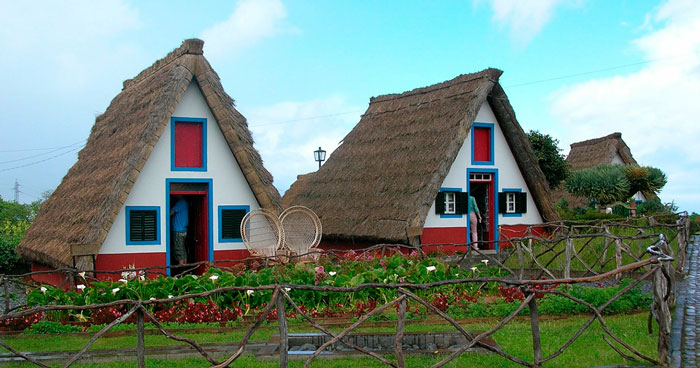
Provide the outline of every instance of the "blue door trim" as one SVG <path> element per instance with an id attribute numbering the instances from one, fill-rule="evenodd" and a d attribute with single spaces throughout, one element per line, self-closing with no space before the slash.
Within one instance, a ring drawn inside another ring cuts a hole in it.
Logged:
<path id="1" fill-rule="evenodd" d="M 188 179 L 182 178 L 166 178 L 165 185 L 165 213 L 167 214 L 165 224 L 166 222 L 166 265 L 170 266 L 170 187 L 171 183 L 203 183 L 208 184 L 207 189 L 207 209 L 208 215 L 207 230 L 209 261 L 213 261 L 214 248 L 213 237 L 213 204 L 213 179 L 201 178 L 203 179 L 195 178 Z M 171 273 L 169 267 L 167 271 L 168 277 Z"/>
<path id="2" fill-rule="evenodd" d="M 499 190 L 498 183 L 498 169 L 467 168 L 466 178 L 467 186 L 467 192 L 470 192 L 470 174 L 483 173 L 488 173 L 493 175 L 493 191 L 492 195 L 493 199 L 493 206 L 494 210 L 492 215 L 494 220 L 493 228 L 494 240 L 494 249 L 498 252 L 499 245 L 498 241 L 499 237 L 498 230 L 498 222 L 499 218 L 498 209 L 498 194 Z M 467 240 L 470 240 L 470 222 L 467 215 Z"/>

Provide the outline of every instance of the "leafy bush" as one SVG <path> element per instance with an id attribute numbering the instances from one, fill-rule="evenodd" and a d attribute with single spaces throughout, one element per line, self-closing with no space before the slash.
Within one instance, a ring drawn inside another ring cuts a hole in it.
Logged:
<path id="1" fill-rule="evenodd" d="M 10 273 L 19 268 L 24 268 L 28 267 L 28 263 L 17 256 L 15 249 L 16 245 L 20 242 L 29 226 L 28 221 L 21 221 L 13 222 L 6 220 L 0 224 L 0 273 Z"/>
<path id="2" fill-rule="evenodd" d="M 78 326 L 63 324 L 59 322 L 51 321 L 39 321 L 31 326 L 31 328 L 26 332 L 29 334 L 56 334 L 69 333 L 80 332 L 82 329 Z"/>
<path id="3" fill-rule="evenodd" d="M 665 204 L 657 197 L 652 197 L 643 202 L 638 204 L 637 207 L 638 214 L 644 216 L 660 214 L 667 214 L 674 213 L 678 208 L 672 203 Z"/>
<path id="4" fill-rule="evenodd" d="M 606 205 L 618 202 L 626 202 L 639 191 L 649 198 L 654 197 L 667 183 L 666 175 L 659 168 L 614 164 L 603 164 L 589 168 L 574 171 L 565 181 L 565 188 L 571 194 L 596 201 L 602 205 Z"/>
<path id="5" fill-rule="evenodd" d="M 538 161 L 538 165 L 542 171 L 548 183 L 550 188 L 554 188 L 569 175 L 569 165 L 558 146 L 559 141 L 547 134 L 543 134 L 538 131 L 530 130 L 526 135 Z"/>
<path id="6" fill-rule="evenodd" d="M 497 267 L 488 267 L 488 261 L 484 260 L 469 270 L 443 263 L 437 259 L 398 255 L 379 257 L 375 255 L 348 255 L 335 262 L 323 257 L 317 264 L 302 263 L 264 267 L 260 264 L 251 264 L 249 269 L 238 266 L 233 273 L 211 268 L 202 276 L 188 275 L 177 278 L 162 277 L 155 280 L 147 280 L 125 273 L 119 282 L 97 281 L 87 286 L 79 284 L 78 291 L 66 291 L 50 286 L 43 286 L 30 292 L 27 296 L 28 306 L 53 305 L 83 305 L 107 303 L 127 299 L 168 299 L 174 296 L 207 292 L 223 287 L 237 286 L 250 287 L 273 284 L 306 285 L 349 287 L 367 283 L 407 283 L 420 284 L 455 279 L 482 277 L 501 277 L 503 271 Z M 272 290 L 247 290 L 243 289 L 216 293 L 165 304 L 156 303 L 149 306 L 149 311 L 161 322 L 184 323 L 220 323 L 236 321 L 241 316 L 259 316 L 270 300 Z M 518 288 L 506 287 L 496 282 L 445 285 L 427 290 L 415 290 L 416 294 L 438 309 L 456 317 L 476 317 L 505 316 L 515 310 L 524 296 Z M 370 288 L 351 293 L 306 290 L 290 288 L 288 292 L 305 314 L 315 317 L 361 316 L 396 298 L 396 289 Z M 93 324 L 107 324 L 127 313 L 127 305 L 95 310 L 87 310 L 80 314 L 70 311 L 48 312 L 40 318 L 14 322 L 17 328 L 24 328 L 40 320 L 59 322 L 74 321 L 87 321 Z M 559 296 L 537 293 L 544 314 L 561 314 L 586 312 L 585 307 L 578 306 Z M 564 290 L 597 306 L 626 284 L 613 288 L 593 288 L 575 287 Z M 612 313 L 648 307 L 649 297 L 638 291 L 631 291 L 605 311 Z M 425 314 L 427 309 L 409 304 L 408 311 L 414 319 Z M 298 315 L 289 308 L 288 317 L 293 321 Z M 274 308 L 267 320 L 275 320 L 277 312 Z M 48 325 L 39 327 L 45 330 L 59 327 Z M 135 323 L 133 316 L 124 323 Z M 391 318 L 377 315 L 376 320 Z"/>
<path id="7" fill-rule="evenodd" d="M 574 171 L 565 181 L 565 187 L 568 192 L 577 196 L 583 197 L 598 201 L 602 206 L 629 198 L 630 183 L 625 176 L 624 170 L 622 165 L 607 165 L 599 165 L 591 168 Z"/>
<path id="8" fill-rule="evenodd" d="M 700 234 L 700 215 L 694 212 L 690 215 L 690 234 Z"/>

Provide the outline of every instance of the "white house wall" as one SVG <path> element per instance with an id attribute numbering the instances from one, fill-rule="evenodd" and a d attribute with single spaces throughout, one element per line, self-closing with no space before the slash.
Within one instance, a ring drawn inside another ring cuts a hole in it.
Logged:
<path id="1" fill-rule="evenodd" d="M 509 147 L 493 112 L 488 103 L 483 103 L 474 122 L 494 124 L 494 140 L 493 165 L 471 165 L 471 131 L 468 135 L 443 183 L 440 188 L 458 188 L 463 192 L 467 190 L 467 168 L 476 171 L 483 169 L 498 169 L 498 185 L 497 192 L 501 192 L 504 188 L 513 189 L 518 188 L 527 193 L 527 212 L 520 217 L 505 217 L 498 213 L 498 225 L 532 224 L 542 224 L 542 218 L 538 211 L 531 194 Z M 442 218 L 435 213 L 435 204 L 434 202 L 424 224 L 424 228 L 438 228 L 465 227 L 467 220 L 466 214 L 459 218 Z"/>
<path id="2" fill-rule="evenodd" d="M 121 208 L 100 250 L 100 254 L 151 253 L 166 253 L 166 221 L 169 221 L 169 209 L 166 209 L 166 179 L 212 179 L 212 199 L 211 237 L 215 251 L 245 249 L 242 243 L 218 243 L 218 213 L 217 209 L 219 205 L 249 205 L 251 210 L 259 209 L 259 205 L 256 200 L 198 86 L 192 82 L 174 112 L 173 117 L 184 118 L 206 118 L 207 171 L 171 171 L 171 122 L 169 121 L 137 179 L 126 201 L 125 206 L 156 206 L 160 208 L 160 245 L 126 245 L 125 207 Z"/>
<path id="3" fill-rule="evenodd" d="M 622 158 L 619 154 L 620 153 L 616 153 L 612 160 L 611 164 L 620 164 L 624 165 L 625 164 Z"/>

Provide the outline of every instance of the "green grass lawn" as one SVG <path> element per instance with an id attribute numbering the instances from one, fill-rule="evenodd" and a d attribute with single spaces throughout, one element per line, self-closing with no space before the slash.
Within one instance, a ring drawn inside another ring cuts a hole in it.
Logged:
<path id="1" fill-rule="evenodd" d="M 634 364 L 617 355 L 601 338 L 602 330 L 595 322 L 579 339 L 560 356 L 544 365 L 546 367 L 587 367 L 605 365 Z M 641 352 L 652 357 L 656 356 L 657 333 L 649 335 L 646 330 L 647 313 L 607 316 L 606 321 L 614 333 Z M 78 351 L 91 336 L 45 336 L 20 335 L 2 337 L 4 342 L 21 351 Z M 492 336 L 505 351 L 528 361 L 532 360 L 532 345 L 529 320 L 519 319 L 509 324 Z M 568 340 L 586 320 L 588 316 L 573 316 L 560 319 L 549 318 L 540 322 L 542 344 L 545 356 L 553 352 Z M 494 354 L 465 354 L 446 366 L 451 367 L 518 367 L 520 366 Z M 242 328 L 235 328 L 225 333 L 205 333 L 183 334 L 200 343 L 238 343 L 246 330 Z M 316 360 L 312 367 L 370 367 L 379 366 L 380 362 L 370 358 L 355 357 Z M 175 360 L 147 359 L 147 367 L 205 367 L 210 365 L 202 358 L 188 358 Z M 90 349 L 134 348 L 136 344 L 136 336 L 101 337 Z M 408 321 L 406 331 L 419 332 L 455 331 L 450 325 L 430 323 L 423 321 Z M 420 367 L 429 366 L 436 363 L 447 355 L 438 354 L 434 356 L 418 355 L 406 355 L 407 366 Z M 278 361 L 259 361 L 251 355 L 244 355 L 231 365 L 235 367 L 278 367 Z M 484 331 L 496 325 L 499 320 L 489 318 L 463 323 L 464 328 L 473 331 Z M 127 367 L 136 366 L 136 361 L 124 361 L 74 364 L 77 367 Z M 146 347 L 183 344 L 158 335 L 146 335 Z M 278 332 L 276 326 L 265 326 L 253 335 L 252 341 L 265 341 Z M 370 332 L 395 332 L 395 327 L 364 327 L 359 331 Z M 290 327 L 290 332 L 318 332 L 311 327 L 298 325 Z M 1 364 L 0 367 L 31 366 L 26 363 Z M 290 361 L 290 367 L 303 367 L 303 361 Z M 343 328 L 331 328 L 337 332 Z M 57 363 L 52 366 L 61 366 Z"/>

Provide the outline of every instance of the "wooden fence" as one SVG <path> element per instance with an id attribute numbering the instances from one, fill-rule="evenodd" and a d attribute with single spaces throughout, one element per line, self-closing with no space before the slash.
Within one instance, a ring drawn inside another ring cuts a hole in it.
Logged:
<path id="1" fill-rule="evenodd" d="M 672 300 L 673 262 L 666 236 L 660 234 L 612 235 L 603 225 L 602 232 L 595 228 L 571 230 L 572 225 L 555 229 L 553 239 L 544 241 L 544 248 L 536 250 L 535 243 L 542 240 L 531 235 L 507 240 L 513 245 L 504 259 L 490 254 L 482 254 L 512 274 L 508 277 L 499 278 L 487 277 L 449 280 L 423 284 L 397 283 L 391 284 L 371 283 L 350 287 L 338 287 L 286 284 L 223 287 L 201 293 L 182 295 L 167 299 L 143 300 L 122 300 L 104 304 L 84 305 L 56 305 L 10 310 L 7 299 L 5 313 L 0 316 L 0 321 L 28 316 L 45 311 L 80 311 L 119 307 L 129 308 L 127 312 L 100 330 L 74 355 L 63 366 L 68 367 L 80 359 L 94 342 L 112 328 L 135 315 L 137 324 L 137 357 L 139 367 L 145 367 L 145 355 L 144 332 L 146 323 L 152 323 L 164 336 L 190 345 L 214 367 L 227 367 L 240 357 L 253 333 L 268 319 L 268 315 L 276 308 L 280 338 L 279 359 L 281 367 L 287 367 L 288 331 L 287 310 L 288 306 L 312 326 L 331 338 L 309 356 L 304 366 L 308 367 L 325 349 L 335 343 L 340 342 L 391 367 L 405 367 L 403 341 L 408 301 L 419 304 L 446 321 L 467 339 L 467 344 L 452 352 L 433 367 L 442 367 L 473 347 L 480 347 L 525 367 L 537 367 L 558 357 L 596 321 L 604 332 L 603 338 L 608 345 L 626 359 L 647 361 L 653 364 L 667 365 L 669 359 L 671 316 L 669 305 Z M 156 305 L 167 305 L 178 301 L 243 290 L 272 290 L 271 298 L 262 312 L 246 332 L 233 354 L 223 361 L 218 361 L 197 342 L 186 337 L 176 335 L 165 329 L 149 310 Z M 416 294 L 416 290 L 428 290 L 447 285 L 492 283 L 520 288 L 525 297 L 516 309 L 488 331 L 478 334 L 467 331 L 451 317 Z M 291 290 L 350 293 L 366 289 L 392 289 L 397 291 L 397 297 L 363 315 L 354 323 L 339 333 L 332 332 L 306 313 L 290 296 Z M 603 313 L 613 302 L 645 280 L 652 282 L 653 300 L 650 310 L 658 325 L 658 338 L 657 357 L 646 356 L 611 331 L 604 319 Z M 554 294 L 584 306 L 591 312 L 590 318 L 561 346 L 544 357 L 540 335 L 537 293 Z M 396 307 L 397 321 L 394 348 L 395 360 L 391 360 L 373 351 L 353 344 L 345 338 L 361 324 L 377 314 L 390 312 Z M 526 360 L 487 343 L 486 339 L 508 324 L 525 308 L 529 309 L 531 327 L 533 360 Z M 583 300 L 556 289 L 543 287 L 559 284 L 579 284 L 614 279 L 631 272 L 641 275 L 603 304 L 597 307 Z M 687 224 L 680 221 L 674 227 L 680 255 L 687 243 Z M 596 242 L 605 246 L 597 251 L 601 260 L 591 264 L 583 259 L 582 253 Z M 49 367 L 30 355 L 22 353 L 0 340 L 0 345 L 14 354 L 40 367 Z M 540 269 L 542 278 L 525 279 L 524 274 L 529 265 Z M 581 262 L 585 269 L 580 277 L 570 277 L 574 260 Z M 602 271 L 610 261 L 605 255 L 614 248 L 615 269 Z M 555 262 L 559 261 L 564 277 L 558 277 L 550 270 Z M 2 279 L 6 297 L 8 293 L 7 283 L 18 279 L 3 275 Z M 519 260 L 517 271 L 507 266 L 510 258 Z M 626 254 L 635 261 L 625 264 L 618 254 Z M 647 227 L 633 227 L 638 231 L 647 231 Z M 74 278 L 78 270 L 67 270 Z M 564 243 L 563 251 L 556 246 Z M 645 246 L 643 252 L 636 249 Z M 553 257 L 541 257 L 550 253 Z"/>

